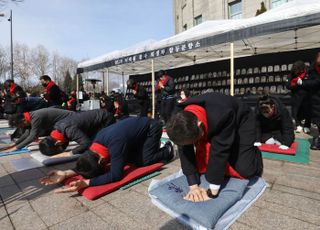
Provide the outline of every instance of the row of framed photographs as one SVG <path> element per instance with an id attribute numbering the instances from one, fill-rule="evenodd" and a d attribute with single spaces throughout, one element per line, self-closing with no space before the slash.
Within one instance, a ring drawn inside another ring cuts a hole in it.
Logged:
<path id="1" fill-rule="evenodd" d="M 259 85 L 261 86 L 243 87 L 235 87 L 234 92 L 235 95 L 254 94 L 252 95 L 259 94 L 267 93 L 274 94 L 285 94 L 289 93 L 289 91 L 285 86 L 281 84 L 282 85 L 275 85 L 265 86 Z M 206 89 L 193 88 L 189 89 L 191 94 L 192 95 L 196 95 L 208 92 L 218 92 L 223 93 L 229 95 L 230 93 L 230 87 L 228 86 L 223 86 L 225 87 L 213 88 L 204 88 Z M 133 98 L 133 94 L 129 91 L 127 94 L 127 98 Z M 176 94 L 178 95 L 179 90 L 184 89 L 182 88 L 177 90 Z M 152 92 L 148 92 L 150 97 Z"/>
<path id="2" fill-rule="evenodd" d="M 245 77 L 236 77 L 235 80 L 235 84 L 241 85 L 242 84 L 255 84 L 271 82 L 286 82 L 288 77 L 287 73 L 282 75 L 269 75 Z M 215 79 L 217 80 L 214 80 L 199 81 L 192 83 L 195 84 L 205 85 L 204 87 L 208 86 L 213 85 L 223 85 L 230 84 L 230 79 Z M 141 85 L 147 87 L 151 87 L 151 81 L 144 81 L 140 82 Z M 176 85 L 178 83 L 184 82 L 182 83 L 191 82 L 188 80 L 184 80 L 182 81 L 178 80 L 180 81 L 175 81 Z"/>
<path id="3" fill-rule="evenodd" d="M 287 80 L 288 75 L 282 75 L 284 76 L 276 75 L 277 76 L 269 75 L 271 76 L 252 77 L 236 78 L 234 81 L 235 86 L 242 85 L 253 84 L 258 85 L 256 84 L 272 83 L 276 83 L 280 84 L 286 82 Z M 193 82 L 187 82 L 176 84 L 175 85 L 175 89 L 179 89 L 188 88 L 186 89 L 193 88 L 205 88 L 209 87 L 226 86 L 230 85 L 230 79 L 226 79 L 222 80 L 218 80 Z M 151 86 L 147 86 L 146 88 L 147 92 L 151 92 L 152 91 Z M 131 92 L 130 89 L 129 92 Z"/>

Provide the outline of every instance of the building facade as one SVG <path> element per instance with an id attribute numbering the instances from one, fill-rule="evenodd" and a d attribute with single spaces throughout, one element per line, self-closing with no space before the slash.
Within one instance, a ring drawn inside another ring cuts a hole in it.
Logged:
<path id="1" fill-rule="evenodd" d="M 264 4 L 265 9 L 268 10 L 279 6 L 291 0 L 173 0 L 174 21 L 175 27 L 175 33 L 177 34 L 193 27 L 205 21 L 211 20 L 232 19 L 237 19 L 254 17 L 259 9 L 259 12 Z"/>

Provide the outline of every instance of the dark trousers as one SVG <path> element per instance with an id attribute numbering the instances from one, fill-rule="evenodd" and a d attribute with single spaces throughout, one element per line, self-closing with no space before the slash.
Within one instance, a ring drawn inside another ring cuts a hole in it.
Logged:
<path id="1" fill-rule="evenodd" d="M 168 150 L 164 147 L 160 149 L 160 139 L 162 135 L 162 126 L 159 122 L 155 120 L 151 120 L 146 138 L 143 144 L 141 154 L 138 154 L 138 156 L 135 160 L 135 163 L 139 166 L 144 166 L 149 165 L 163 161 L 167 160 L 169 158 L 169 154 Z"/>
<path id="2" fill-rule="evenodd" d="M 147 100 L 144 101 L 140 103 L 139 102 L 140 110 L 140 115 L 138 116 L 145 117 L 147 116 L 149 104 Z"/>
<path id="3" fill-rule="evenodd" d="M 263 171 L 263 163 L 261 151 L 257 147 L 253 146 L 256 136 L 255 121 L 253 113 L 248 113 L 248 115 L 242 119 L 236 138 L 237 138 L 236 144 L 234 146 L 233 152 L 238 152 L 238 157 L 230 158 L 235 161 L 234 163 L 230 162 L 234 167 L 237 172 L 243 177 L 248 178 L 255 176 L 261 176 Z"/>
<path id="4" fill-rule="evenodd" d="M 175 106 L 175 98 L 171 98 L 169 99 L 162 99 L 161 104 L 160 113 L 162 118 L 166 123 L 169 119 L 170 118 Z"/>
<path id="5" fill-rule="evenodd" d="M 311 113 L 310 109 L 310 105 L 309 103 L 302 100 L 304 98 L 297 98 L 298 101 L 294 102 L 296 103 L 292 105 L 292 116 L 295 121 L 295 126 L 302 126 L 301 120 L 305 119 L 304 127 L 306 127 L 310 128 L 311 126 L 311 116 L 310 118 Z"/>

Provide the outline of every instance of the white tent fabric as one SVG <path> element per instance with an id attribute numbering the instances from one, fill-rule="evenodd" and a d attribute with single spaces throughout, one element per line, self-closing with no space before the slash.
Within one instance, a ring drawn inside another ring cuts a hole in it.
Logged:
<path id="1" fill-rule="evenodd" d="M 229 58 L 229 42 L 234 42 L 235 52 L 235 57 L 239 57 L 257 54 L 312 48 L 319 47 L 318 38 L 320 34 L 320 0 L 294 0 L 289 2 L 256 17 L 244 19 L 208 21 L 181 33 L 160 41 L 148 40 L 127 49 L 112 52 L 107 54 L 78 64 L 78 72 L 85 72 L 98 70 L 102 70 L 108 68 L 110 72 L 130 74 L 138 74 L 150 72 L 150 58 L 155 59 L 155 70 L 175 68 L 188 65 L 213 61 Z"/>

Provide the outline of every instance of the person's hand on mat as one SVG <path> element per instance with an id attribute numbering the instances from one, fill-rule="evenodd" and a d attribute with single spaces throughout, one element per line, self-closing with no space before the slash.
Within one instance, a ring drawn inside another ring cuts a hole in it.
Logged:
<path id="1" fill-rule="evenodd" d="M 17 148 L 16 147 L 12 147 L 10 146 L 9 148 L 2 151 L 0 152 L 5 153 L 17 151 Z"/>
<path id="2" fill-rule="evenodd" d="M 9 147 L 7 148 L 12 147 L 15 145 L 14 141 L 13 143 L 0 143 L 0 147 Z"/>
<path id="3" fill-rule="evenodd" d="M 197 185 L 192 185 L 191 187 L 190 185 L 190 190 L 186 196 L 183 198 L 186 200 L 194 202 L 199 202 L 206 201 L 210 199 L 207 194 L 207 192 L 204 188 L 200 187 Z"/>
<path id="4" fill-rule="evenodd" d="M 69 152 L 62 152 L 62 153 L 51 156 L 50 158 L 56 158 L 69 157 L 73 155 L 71 151 Z"/>
<path id="5" fill-rule="evenodd" d="M 254 146 L 256 146 L 257 147 L 262 145 L 262 143 L 260 142 L 254 142 Z"/>
<path id="6" fill-rule="evenodd" d="M 280 144 L 279 149 L 286 150 L 290 149 L 289 148 L 289 147 L 285 145 L 281 145 Z"/>
<path id="7" fill-rule="evenodd" d="M 89 180 L 77 180 L 72 182 L 71 182 L 68 187 L 61 188 L 55 189 L 54 193 L 62 193 L 71 192 L 75 192 L 79 190 L 83 189 L 89 186 Z"/>
<path id="8" fill-rule="evenodd" d="M 50 171 L 46 177 L 40 179 L 40 183 L 44 185 L 49 185 L 56 184 L 61 182 L 65 179 L 67 178 L 66 173 L 65 171 L 59 170 L 52 170 L 54 171 Z"/>

